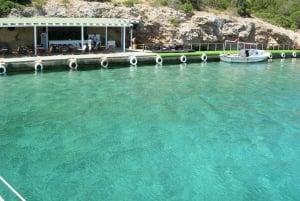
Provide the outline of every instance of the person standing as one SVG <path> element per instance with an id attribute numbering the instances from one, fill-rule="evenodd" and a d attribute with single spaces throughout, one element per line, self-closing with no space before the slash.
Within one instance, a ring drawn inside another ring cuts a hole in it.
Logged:
<path id="1" fill-rule="evenodd" d="M 94 33 L 93 38 L 94 47 L 95 46 L 99 45 L 98 44 L 98 38 L 96 34 L 97 33 Z"/>
<path id="2" fill-rule="evenodd" d="M 137 38 L 133 37 L 131 42 L 132 44 L 132 49 L 136 49 L 136 45 L 137 47 L 136 43 L 136 39 Z"/>
<path id="3" fill-rule="evenodd" d="M 88 46 L 89 54 L 92 49 L 92 38 L 91 36 L 88 40 Z"/>

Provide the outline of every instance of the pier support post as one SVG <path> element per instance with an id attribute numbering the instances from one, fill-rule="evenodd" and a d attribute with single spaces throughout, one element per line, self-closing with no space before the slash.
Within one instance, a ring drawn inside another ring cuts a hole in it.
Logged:
<path id="1" fill-rule="evenodd" d="M 49 34 L 48 30 L 49 32 L 48 27 L 47 25 L 46 28 L 46 43 L 44 49 L 45 47 L 46 53 L 49 47 L 48 45 L 49 43 L 49 39 L 48 32 Z"/>
<path id="2" fill-rule="evenodd" d="M 37 55 L 37 29 L 35 25 L 34 28 L 34 55 Z"/>
<path id="3" fill-rule="evenodd" d="M 84 27 L 82 24 L 81 29 L 81 50 L 83 48 L 84 42 Z"/>
<path id="4" fill-rule="evenodd" d="M 123 52 L 127 51 L 126 50 L 126 28 L 124 25 L 123 30 L 123 35 L 122 33 L 123 39 Z"/>
<path id="5" fill-rule="evenodd" d="M 130 41 L 131 45 L 130 43 L 131 48 L 133 48 L 132 45 L 133 31 L 133 27 L 131 25 L 130 30 Z"/>
<path id="6" fill-rule="evenodd" d="M 105 32 L 105 43 L 106 49 L 108 48 L 107 45 L 108 47 L 107 41 L 108 41 L 107 37 L 108 39 L 108 28 L 106 25 L 105 29 L 106 27 Z"/>

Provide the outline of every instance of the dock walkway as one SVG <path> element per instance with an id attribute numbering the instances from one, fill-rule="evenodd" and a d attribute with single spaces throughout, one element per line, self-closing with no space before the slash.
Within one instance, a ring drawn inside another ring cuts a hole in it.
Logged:
<path id="1" fill-rule="evenodd" d="M 0 58 L 0 73 L 6 73 L 6 71 L 38 70 L 41 70 L 45 68 L 49 69 L 53 68 L 62 67 L 68 67 L 72 69 L 75 69 L 86 66 L 97 66 L 105 68 L 109 67 L 109 66 L 125 64 L 132 65 L 151 63 L 155 64 L 158 55 L 159 54 L 145 51 L 130 51 L 126 52 L 104 53 L 69 54 L 64 55 L 62 54 L 59 55 L 29 56 Z"/>

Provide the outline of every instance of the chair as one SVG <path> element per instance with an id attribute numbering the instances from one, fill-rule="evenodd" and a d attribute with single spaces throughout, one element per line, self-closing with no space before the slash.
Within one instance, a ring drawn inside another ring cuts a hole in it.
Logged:
<path id="1" fill-rule="evenodd" d="M 87 49 L 87 45 L 83 45 L 82 48 L 77 49 L 77 50 L 83 52 L 81 53 L 85 53 Z"/>
<path id="2" fill-rule="evenodd" d="M 53 53 L 54 47 L 51 45 L 48 50 L 48 55 L 51 55 Z"/>
<path id="3" fill-rule="evenodd" d="M 14 55 L 19 55 L 21 52 L 21 48 L 22 47 L 18 46 L 17 49 L 13 50 L 12 53 Z"/>
<path id="4" fill-rule="evenodd" d="M 88 45 L 88 47 L 89 53 L 90 53 L 92 49 L 92 45 Z"/>
<path id="5" fill-rule="evenodd" d="M 7 43 L 0 43 L 0 52 L 3 57 L 6 53 L 8 53 L 9 50 L 8 45 Z"/>
<path id="6" fill-rule="evenodd" d="M 33 52 L 35 52 L 33 50 L 34 48 L 30 46 L 24 46 L 26 47 L 22 47 L 21 50 L 22 54 L 26 55 L 33 56 Z"/>
<path id="7" fill-rule="evenodd" d="M 100 50 L 101 44 L 100 42 L 97 42 L 92 49 L 93 51 L 97 51 Z"/>

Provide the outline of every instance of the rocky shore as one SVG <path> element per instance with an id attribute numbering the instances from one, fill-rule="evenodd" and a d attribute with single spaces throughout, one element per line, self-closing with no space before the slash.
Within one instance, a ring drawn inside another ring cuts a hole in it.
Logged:
<path id="1" fill-rule="evenodd" d="M 132 7 L 126 7 L 119 3 L 109 3 L 89 2 L 76 0 L 65 3 L 57 0 L 50 0 L 40 8 L 32 7 L 27 7 L 20 9 L 13 9 L 8 17 L 34 17 L 38 16 L 55 17 L 109 17 L 116 18 L 139 19 L 140 23 L 135 27 L 134 32 L 138 43 L 155 43 L 159 42 L 166 43 L 184 43 L 189 42 L 198 43 L 203 42 L 207 43 L 224 42 L 224 40 L 233 40 L 238 37 L 243 41 L 261 43 L 274 46 L 278 44 L 286 44 L 298 47 L 300 46 L 300 30 L 294 31 L 281 28 L 270 24 L 255 18 L 242 18 L 231 15 L 214 12 L 196 12 L 192 17 L 186 14 L 168 7 L 156 6 L 145 3 L 140 3 L 136 4 Z"/>

